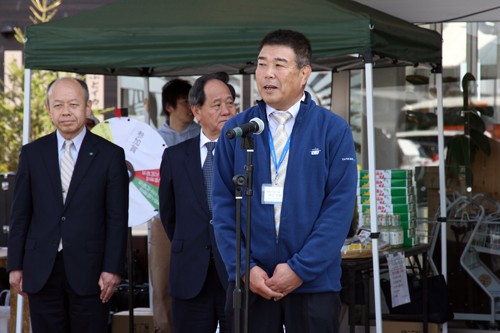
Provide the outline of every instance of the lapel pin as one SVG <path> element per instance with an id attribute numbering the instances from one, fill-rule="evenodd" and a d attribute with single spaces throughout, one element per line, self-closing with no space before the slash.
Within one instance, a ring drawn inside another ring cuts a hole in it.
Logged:
<path id="1" fill-rule="evenodd" d="M 93 152 L 91 152 L 88 154 L 92 156 L 93 154 Z"/>

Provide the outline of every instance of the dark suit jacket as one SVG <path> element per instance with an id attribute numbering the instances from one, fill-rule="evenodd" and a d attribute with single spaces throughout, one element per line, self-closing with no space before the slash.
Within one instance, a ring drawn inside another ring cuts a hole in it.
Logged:
<path id="1" fill-rule="evenodd" d="M 101 293 L 97 282 L 102 271 L 121 274 L 124 269 L 128 220 L 128 178 L 123 149 L 92 133 L 87 131 L 81 146 L 68 192 L 66 201 L 63 205 L 57 141 L 57 137 L 55 132 L 24 146 L 21 152 L 16 180 L 10 225 L 8 252 L 8 271 L 23 270 L 23 290 L 28 293 L 36 293 L 45 285 L 52 271 L 61 237 L 63 241 L 64 264 L 68 281 L 75 292 L 80 295 L 91 295 Z"/>
<path id="2" fill-rule="evenodd" d="M 212 251 L 219 277 L 224 288 L 228 286 L 228 276 L 216 244 L 211 214 L 207 202 L 204 187 L 200 155 L 200 135 L 166 149 L 162 157 L 160 186 L 159 190 L 160 202 L 160 216 L 167 234 L 171 242 L 171 263 L 169 277 L 169 292 L 172 297 L 180 299 L 190 299 L 198 295 L 204 284 L 209 266 L 210 255 Z"/>

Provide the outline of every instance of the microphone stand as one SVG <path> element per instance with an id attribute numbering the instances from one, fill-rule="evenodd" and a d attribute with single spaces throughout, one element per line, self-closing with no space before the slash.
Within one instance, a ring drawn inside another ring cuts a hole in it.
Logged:
<path id="1" fill-rule="evenodd" d="M 245 260 L 245 291 L 244 322 L 244 333 L 248 333 L 248 315 L 249 293 L 250 278 L 249 274 L 250 266 L 251 223 L 251 198 L 253 195 L 253 173 L 254 167 L 252 163 L 254 147 L 254 140 L 250 134 L 242 137 L 241 148 L 247 150 L 247 165 L 245 165 L 246 175 L 234 175 L 233 182 L 235 186 L 236 212 L 236 268 L 235 289 L 233 292 L 233 304 L 235 320 L 235 333 L 241 333 L 241 313 L 240 311 L 242 306 L 241 287 L 241 212 L 242 188 L 246 186 L 245 194 L 247 199 L 246 216 L 246 236 L 245 243 L 246 247 Z"/>

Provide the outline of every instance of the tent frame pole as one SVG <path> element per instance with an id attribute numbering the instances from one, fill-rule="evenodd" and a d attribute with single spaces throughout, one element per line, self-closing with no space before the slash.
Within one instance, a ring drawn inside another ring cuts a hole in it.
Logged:
<path id="1" fill-rule="evenodd" d="M 149 78 L 148 76 L 144 76 L 143 79 L 144 89 L 143 87 L 144 95 L 144 101 L 145 107 L 144 118 L 144 122 L 149 125 L 150 123 L 149 104 Z"/>
<path id="2" fill-rule="evenodd" d="M 26 67 L 24 75 L 24 93 L 23 116 L 23 145 L 24 145 L 30 142 L 31 128 L 31 86 L 32 76 L 31 69 L 27 68 Z"/>
<path id="3" fill-rule="evenodd" d="M 373 103 L 373 56 L 371 52 L 364 53 L 365 67 L 366 94 L 367 116 L 367 126 L 368 158 L 369 171 L 370 179 L 369 183 L 370 199 L 370 209 L 371 233 L 378 235 L 377 220 L 377 208 L 375 176 L 376 167 L 374 125 L 374 119 L 373 114 L 374 110 Z M 382 315 L 381 306 L 380 283 L 379 257 L 378 250 L 378 236 L 372 238 L 372 250 L 373 266 L 374 296 L 375 308 L 376 330 L 377 333 L 382 333 Z"/>
<path id="4" fill-rule="evenodd" d="M 24 78 L 24 93 L 23 116 L 23 145 L 24 145 L 30 142 L 31 126 L 31 88 L 32 76 L 31 69 L 25 67 Z M 18 294 L 17 297 L 16 329 L 16 332 L 21 333 L 23 324 L 23 318 L 24 298 Z"/>
<path id="5" fill-rule="evenodd" d="M 150 103 L 149 98 L 149 76 L 145 76 L 143 79 L 143 91 L 144 97 L 145 111 L 144 122 L 149 125 L 150 123 L 150 118 L 149 107 Z M 149 291 L 149 307 L 152 312 L 154 312 L 153 295 L 153 287 L 151 281 L 151 275 L 150 271 L 148 275 Z M 147 221 L 148 227 L 147 241 L 148 253 L 148 264 L 150 261 L 149 255 L 150 253 L 151 229 L 152 219 Z"/>
<path id="6" fill-rule="evenodd" d="M 440 205 L 440 210 L 439 214 L 441 223 L 441 272 L 445 279 L 446 282 L 447 278 L 447 235 L 446 212 L 446 195 L 445 172 L 444 140 L 444 118 L 443 111 L 442 68 L 440 65 L 436 70 L 437 109 L 438 140 L 439 175 L 439 183 Z M 448 333 L 448 327 L 447 322 L 443 324 L 443 333 Z"/>

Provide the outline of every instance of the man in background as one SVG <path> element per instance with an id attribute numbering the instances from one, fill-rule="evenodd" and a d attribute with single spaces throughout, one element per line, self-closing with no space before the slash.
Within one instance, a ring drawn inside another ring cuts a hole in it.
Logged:
<path id="1" fill-rule="evenodd" d="M 234 89 L 227 83 L 229 78 L 226 73 L 217 73 L 199 77 L 188 94 L 192 112 L 200 123 L 202 128 L 200 135 L 165 150 L 162 160 L 160 186 L 159 190 L 161 219 L 167 234 L 172 243 L 171 249 L 170 292 L 172 303 L 174 331 L 181 333 L 215 333 L 219 323 L 221 333 L 227 332 L 226 318 L 224 313 L 226 289 L 228 277 L 215 240 L 212 219 L 212 209 L 211 188 L 213 173 L 213 151 L 218 149 L 216 145 L 222 127 L 236 112 L 234 101 Z"/>
<path id="2" fill-rule="evenodd" d="M 10 274 L 10 283 L 17 292 L 28 297 L 33 333 L 58 332 L 73 332 L 104 333 L 108 331 L 109 301 L 121 279 L 125 262 L 128 223 L 129 181 L 123 149 L 85 129 L 85 121 L 91 112 L 88 88 L 84 81 L 66 76 L 48 85 L 46 109 L 57 130 L 52 133 L 22 147 L 16 179 L 9 232 L 8 270 Z"/>
<path id="3" fill-rule="evenodd" d="M 155 326 L 156 333 L 173 333 L 172 314 L 172 301 L 168 291 L 169 285 L 170 249 L 171 245 L 159 216 L 152 219 L 150 245 L 150 254 L 149 261 L 150 265 L 151 281 L 153 289 L 153 314 Z M 199 135 L 201 127 L 193 121 L 194 117 L 192 113 L 188 99 L 188 96 L 191 86 L 187 81 L 179 79 L 173 79 L 166 83 L 162 89 L 162 107 L 168 118 L 163 125 L 158 131 L 169 148 L 181 142 Z"/>
<path id="4" fill-rule="evenodd" d="M 261 42 L 256 73 L 256 83 L 263 101 L 228 121 L 222 131 L 248 122 L 256 116 L 266 123 L 264 133 L 255 137 L 253 186 L 250 267 L 248 284 L 251 291 L 249 302 L 249 333 L 282 333 L 284 324 L 288 333 L 338 333 L 340 306 L 341 248 L 347 235 L 353 213 L 357 177 L 355 152 L 351 129 L 343 119 L 329 111 L 316 105 L 304 88 L 311 73 L 312 50 L 309 40 L 301 33 L 289 30 L 278 30 L 268 33 Z M 234 175 L 243 173 L 247 158 L 246 151 L 239 148 L 241 139 L 230 140 L 221 135 L 216 152 L 213 184 L 214 224 L 219 249 L 228 271 L 230 283 L 226 308 L 228 322 L 234 315 L 232 299 L 235 281 L 243 276 L 235 276 L 236 255 L 235 194 L 232 179 Z M 245 238 L 242 243 L 242 267 L 245 267 Z M 246 218 L 242 215 L 242 231 L 246 231 Z"/>
<path id="5" fill-rule="evenodd" d="M 189 103 L 188 96 L 191 86 L 187 81 L 180 79 L 173 79 L 165 84 L 162 89 L 162 107 L 167 117 L 167 119 L 163 125 L 158 131 L 166 143 L 168 148 L 169 147 L 194 137 L 200 133 L 200 126 L 193 121 L 194 117 Z"/>

